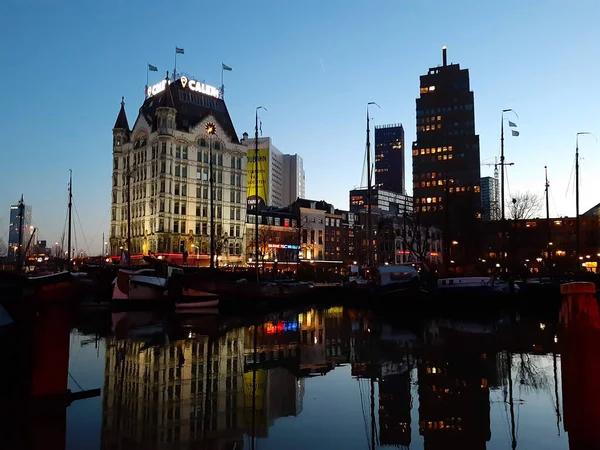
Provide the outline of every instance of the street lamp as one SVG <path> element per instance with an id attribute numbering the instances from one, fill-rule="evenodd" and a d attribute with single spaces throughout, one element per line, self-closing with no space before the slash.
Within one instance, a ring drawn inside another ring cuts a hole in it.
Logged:
<path id="1" fill-rule="evenodd" d="M 210 201 L 210 268 L 214 269 L 215 240 L 214 210 L 214 169 L 212 136 L 216 134 L 216 126 L 212 122 L 206 123 L 205 130 L 209 139 L 209 179 Z"/>
<path id="2" fill-rule="evenodd" d="M 256 265 L 256 280 L 258 285 L 260 280 L 259 273 L 259 218 L 259 182 L 258 178 L 259 174 L 259 145 L 258 140 L 259 124 L 258 111 L 262 109 L 266 111 L 268 110 L 262 106 L 257 106 L 255 110 L 255 160 L 254 162 L 255 176 L 254 180 L 255 188 L 255 257 L 257 262 Z"/>

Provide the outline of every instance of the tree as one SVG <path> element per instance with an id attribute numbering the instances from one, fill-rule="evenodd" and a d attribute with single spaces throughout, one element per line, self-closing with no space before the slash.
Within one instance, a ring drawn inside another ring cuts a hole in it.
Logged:
<path id="1" fill-rule="evenodd" d="M 510 202 L 507 202 L 509 206 L 508 211 L 508 217 L 513 220 L 530 219 L 539 216 L 544 204 L 542 196 L 528 191 L 523 192 L 516 192 Z"/>
<path id="2" fill-rule="evenodd" d="M 216 257 L 215 266 L 216 267 L 218 267 L 219 258 L 222 254 L 225 248 L 227 248 L 228 242 L 228 235 L 227 233 L 223 233 L 222 235 L 215 236 L 214 239 L 215 259 Z"/>
<path id="3" fill-rule="evenodd" d="M 314 258 L 315 243 L 314 234 L 314 229 L 312 223 L 311 218 L 307 216 L 303 216 L 299 222 L 299 228 L 298 226 L 299 234 L 298 244 L 299 246 L 304 258 L 308 258 L 308 252 L 310 252 L 312 258 Z"/>
<path id="4" fill-rule="evenodd" d="M 422 261 L 429 257 L 432 247 L 432 243 L 439 238 L 439 231 L 433 227 L 422 224 L 420 218 L 420 214 L 417 212 L 413 213 L 406 213 L 402 217 L 397 219 L 396 235 L 397 249 L 408 253 L 408 259 L 405 252 L 404 262 L 410 261 L 415 262 Z"/>
<path id="5" fill-rule="evenodd" d="M 269 254 L 269 244 L 273 243 L 275 236 L 275 232 L 271 226 L 259 226 L 258 233 L 258 257 L 261 262 L 262 260 L 263 268 L 264 271 L 265 255 Z M 255 239 L 256 239 L 254 229 L 251 234 L 252 234 L 251 239 L 248 239 L 247 244 L 247 254 L 256 257 L 255 254 L 256 250 Z"/>

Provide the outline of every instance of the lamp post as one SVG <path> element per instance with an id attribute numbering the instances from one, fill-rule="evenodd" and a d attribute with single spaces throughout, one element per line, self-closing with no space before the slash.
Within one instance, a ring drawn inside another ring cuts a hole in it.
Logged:
<path id="1" fill-rule="evenodd" d="M 212 141 L 212 136 L 216 134 L 216 126 L 210 122 L 205 125 L 205 130 L 208 136 L 209 146 L 209 180 L 210 202 L 210 268 L 214 269 L 215 242 L 214 207 L 214 163 L 213 159 L 214 157 L 212 149 L 213 146 Z"/>
<path id="2" fill-rule="evenodd" d="M 501 261 L 504 262 L 505 252 L 504 246 L 505 234 L 505 169 L 504 142 L 504 126 L 505 114 L 511 112 L 518 118 L 517 113 L 511 109 L 503 109 L 501 116 L 501 154 L 500 158 L 501 174 Z M 511 135 L 517 137 L 520 133 L 516 130 L 511 130 Z M 509 127 L 516 127 L 515 123 L 509 121 Z"/>

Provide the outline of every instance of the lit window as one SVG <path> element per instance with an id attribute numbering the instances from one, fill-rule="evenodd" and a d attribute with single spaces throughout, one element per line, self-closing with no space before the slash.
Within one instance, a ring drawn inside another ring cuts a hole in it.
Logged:
<path id="1" fill-rule="evenodd" d="M 435 91 L 435 86 L 429 86 L 429 91 L 432 92 L 430 91 Z"/>

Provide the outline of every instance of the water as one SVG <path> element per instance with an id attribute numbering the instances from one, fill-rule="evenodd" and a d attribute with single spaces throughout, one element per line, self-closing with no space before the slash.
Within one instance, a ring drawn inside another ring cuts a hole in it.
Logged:
<path id="1" fill-rule="evenodd" d="M 366 449 L 390 447 L 418 449 L 502 449 L 513 448 L 576 449 L 575 439 L 565 431 L 565 421 L 593 427 L 589 411 L 599 404 L 579 405 L 586 398 L 561 383 L 567 367 L 561 367 L 560 347 L 554 324 L 524 319 L 514 323 L 504 316 L 481 322 L 462 320 L 431 319 L 386 321 L 369 313 L 340 308 L 297 310 L 255 320 L 184 317 L 159 318 L 145 312 L 104 317 L 118 330 L 103 337 L 72 331 L 70 336 L 68 388 L 74 390 L 101 388 L 101 396 L 73 402 L 67 409 L 65 439 L 67 449 L 201 448 L 206 449 Z M 563 403 L 569 406 L 564 418 Z"/>

